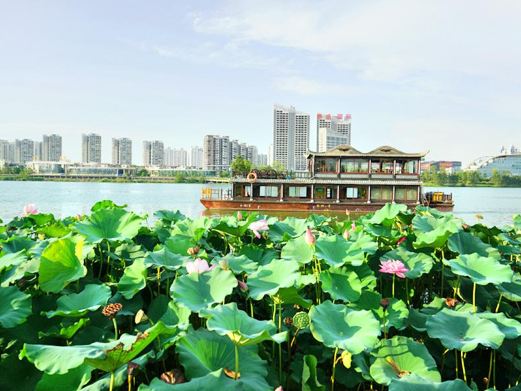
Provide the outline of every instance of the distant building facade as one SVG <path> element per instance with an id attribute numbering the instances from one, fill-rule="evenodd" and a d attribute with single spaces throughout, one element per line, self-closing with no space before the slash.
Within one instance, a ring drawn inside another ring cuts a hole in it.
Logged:
<path id="1" fill-rule="evenodd" d="M 203 165 L 203 148 L 202 148 L 198 146 L 192 146 L 190 150 L 189 160 L 188 165 L 193 168 L 198 169 L 202 169 Z"/>
<path id="2" fill-rule="evenodd" d="M 462 170 L 462 161 L 428 161 L 426 162 L 421 162 L 421 168 L 422 172 L 432 170 L 439 172 L 444 172 L 448 174 L 452 174 Z"/>
<path id="3" fill-rule="evenodd" d="M 112 138 L 112 163 L 116 165 L 124 165 L 128 166 L 132 165 L 132 141 L 127 138 Z"/>
<path id="4" fill-rule="evenodd" d="M 49 135 L 44 135 L 42 145 L 42 153 L 41 160 L 46 161 L 51 161 L 56 162 L 61 160 L 62 156 L 62 137 L 56 134 Z"/>
<path id="5" fill-rule="evenodd" d="M 16 139 L 14 145 L 14 163 L 20 164 L 24 164 L 30 161 L 34 160 L 34 140 L 24 139 L 20 140 Z"/>
<path id="6" fill-rule="evenodd" d="M 230 159 L 232 155 L 230 140 L 228 136 L 206 135 L 203 140 L 203 169 L 213 171 L 225 171 L 229 169 L 231 161 Z"/>
<path id="7" fill-rule="evenodd" d="M 82 163 L 101 163 L 101 136 L 97 134 L 92 133 L 88 134 L 82 134 Z"/>
<path id="8" fill-rule="evenodd" d="M 477 159 L 477 160 L 469 165 L 468 170 L 474 170 L 486 177 L 490 177 L 495 172 L 517 176 L 521 175 L 521 151 L 512 145 L 509 149 L 503 147 L 500 154 L 496 156 Z"/>
<path id="9" fill-rule="evenodd" d="M 33 159 L 34 160 L 40 161 L 43 160 L 43 154 L 42 149 L 43 145 L 41 141 L 33 141 L 34 150 Z"/>
<path id="10" fill-rule="evenodd" d="M 268 155 L 266 154 L 258 154 L 257 157 L 257 163 L 256 161 L 257 166 L 264 166 L 268 165 Z"/>
<path id="11" fill-rule="evenodd" d="M 14 162 L 14 144 L 6 140 L 0 140 L 0 162 L 10 163 Z"/>
<path id="12" fill-rule="evenodd" d="M 318 152 L 324 152 L 337 146 L 342 145 L 351 145 L 351 114 L 335 114 L 337 115 L 317 113 L 317 148 Z"/>
<path id="13" fill-rule="evenodd" d="M 147 167 L 152 166 L 164 166 L 164 157 L 165 151 L 163 142 L 156 140 L 154 141 L 143 141 L 143 165 Z"/>
<path id="14" fill-rule="evenodd" d="M 294 106 L 288 106 L 274 105 L 274 111 L 273 134 L 273 160 L 282 164 L 286 170 L 301 172 L 307 170 L 306 155 L 308 151 L 309 145 L 310 117 L 307 113 L 297 112 Z"/>

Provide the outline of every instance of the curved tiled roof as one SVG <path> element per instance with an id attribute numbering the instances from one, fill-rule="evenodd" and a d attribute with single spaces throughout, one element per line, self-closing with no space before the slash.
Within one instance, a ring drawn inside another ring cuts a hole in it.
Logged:
<path id="1" fill-rule="evenodd" d="M 340 145 L 325 152 L 308 152 L 308 158 L 312 156 L 336 157 L 341 156 L 364 157 L 415 157 L 420 158 L 425 156 L 428 152 L 412 153 L 406 153 L 399 150 L 393 147 L 389 146 L 381 146 L 369 152 L 365 153 L 360 151 L 356 149 L 350 145 Z"/>

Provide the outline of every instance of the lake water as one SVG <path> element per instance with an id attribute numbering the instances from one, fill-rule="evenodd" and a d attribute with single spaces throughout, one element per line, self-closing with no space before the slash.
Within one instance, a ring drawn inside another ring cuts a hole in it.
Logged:
<path id="1" fill-rule="evenodd" d="M 35 203 L 41 212 L 53 213 L 57 218 L 89 212 L 92 205 L 99 200 L 110 199 L 119 204 L 128 204 L 128 208 L 138 213 L 147 213 L 151 216 L 154 211 L 161 209 L 179 210 L 190 217 L 200 216 L 204 209 L 199 201 L 202 188 L 209 185 L 197 184 L 147 184 L 125 183 L 57 182 L 27 182 L 1 181 L 0 186 L 0 218 L 6 221 L 21 213 L 23 206 L 29 203 Z M 513 214 L 521 213 L 521 188 L 444 188 L 439 190 L 453 193 L 456 205 L 453 212 L 469 223 L 477 222 L 476 214 L 482 215 L 486 224 L 502 226 L 511 223 Z M 228 185 L 212 185 L 217 188 Z"/>

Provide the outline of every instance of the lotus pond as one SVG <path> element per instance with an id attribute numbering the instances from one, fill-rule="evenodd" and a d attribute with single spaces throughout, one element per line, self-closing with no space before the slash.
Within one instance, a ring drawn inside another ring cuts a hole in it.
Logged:
<path id="1" fill-rule="evenodd" d="M 515 216 L 513 226 L 498 228 L 477 224 L 470 226 L 454 216 L 421 206 L 412 212 L 402 205 L 390 204 L 376 212 L 353 221 L 313 215 L 306 219 L 282 219 L 240 212 L 226 217 L 189 219 L 178 212 L 157 211 L 153 222 L 107 200 L 95 204 L 90 215 L 60 219 L 28 207 L 23 216 L 0 224 L 0 390 L 275 390 L 424 390 L 517 389 L 521 374 L 521 278 L 519 261 L 521 253 L 521 216 Z"/>

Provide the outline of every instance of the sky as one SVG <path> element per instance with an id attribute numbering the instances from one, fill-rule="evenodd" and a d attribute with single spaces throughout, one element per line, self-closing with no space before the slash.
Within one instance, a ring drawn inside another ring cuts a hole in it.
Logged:
<path id="1" fill-rule="evenodd" d="M 479 1 L 413 0 L 375 1 L 266 0 L 218 1 L 138 1 L 0 0 L 0 139 L 30 138 L 40 140 L 42 134 L 57 133 L 63 136 L 64 155 L 73 161 L 81 158 L 81 133 L 93 131 L 102 135 L 103 161 L 110 162 L 111 137 L 130 137 L 133 141 L 134 163 L 141 163 L 143 140 L 157 139 L 174 148 L 202 145 L 204 134 L 226 135 L 257 146 L 265 154 L 272 140 L 273 104 L 291 105 L 311 115 L 311 148 L 316 145 L 316 112 L 352 113 L 352 145 L 365 152 L 381 145 L 391 145 L 408 152 L 430 151 L 426 160 L 462 160 L 465 164 L 477 158 L 498 153 L 502 145 L 521 145 L 521 2 L 516 0 Z"/>

